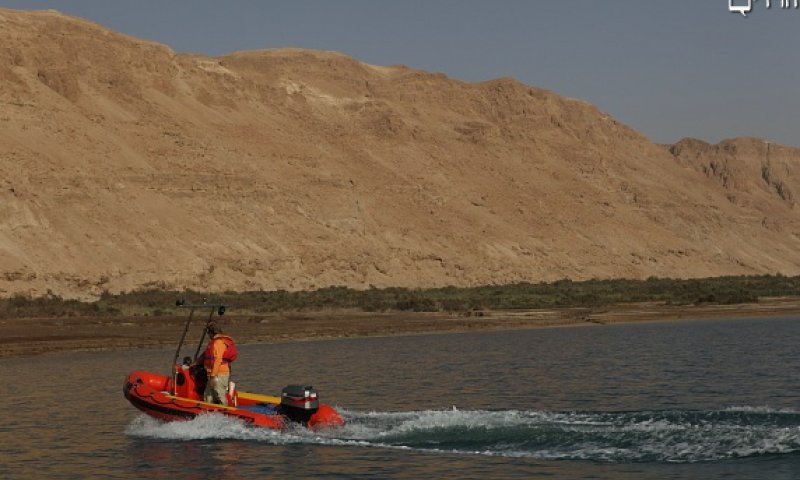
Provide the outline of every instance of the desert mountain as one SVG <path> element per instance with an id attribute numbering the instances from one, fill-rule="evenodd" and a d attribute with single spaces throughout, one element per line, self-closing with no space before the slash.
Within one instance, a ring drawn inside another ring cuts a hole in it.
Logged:
<path id="1" fill-rule="evenodd" d="M 800 216 L 795 204 L 800 194 L 800 150 L 755 139 L 737 139 L 711 145 L 692 139 L 661 147 L 587 103 L 507 79 L 472 84 L 401 66 L 371 66 L 337 53 L 289 49 L 242 52 L 216 58 L 176 53 L 165 46 L 114 33 L 100 26 L 51 11 L 33 12 L 0 9 L 0 295 L 53 293 L 80 297 L 156 286 L 210 290 L 304 289 L 333 285 L 357 287 L 470 285 L 559 279 L 681 277 L 800 272 Z"/>

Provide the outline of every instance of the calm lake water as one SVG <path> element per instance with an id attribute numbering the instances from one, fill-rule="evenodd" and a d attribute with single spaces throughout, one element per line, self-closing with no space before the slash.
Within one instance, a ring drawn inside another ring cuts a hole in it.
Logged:
<path id="1" fill-rule="evenodd" d="M 0 478 L 84 478 L 225 479 L 286 477 L 303 478 L 417 478 L 766 479 L 800 479 L 800 407 L 797 384 L 800 319 L 792 318 L 658 323 L 362 339 L 242 346 L 232 375 L 242 390 L 276 394 L 286 383 L 314 384 L 324 401 L 343 409 L 348 425 L 318 434 L 302 430 L 279 432 L 254 428 L 215 415 L 165 425 L 142 415 L 126 402 L 121 391 L 123 378 L 133 368 L 167 372 L 173 350 L 72 353 L 0 360 L 2 375 L 0 442 Z"/>

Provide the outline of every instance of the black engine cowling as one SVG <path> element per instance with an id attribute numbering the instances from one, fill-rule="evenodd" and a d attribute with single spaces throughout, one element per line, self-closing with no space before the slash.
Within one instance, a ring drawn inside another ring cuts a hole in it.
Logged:
<path id="1" fill-rule="evenodd" d="M 313 386 L 295 385 L 289 385 L 282 390 L 281 397 L 280 412 L 292 421 L 305 424 L 310 418 L 319 409 L 319 401 L 317 393 Z"/>

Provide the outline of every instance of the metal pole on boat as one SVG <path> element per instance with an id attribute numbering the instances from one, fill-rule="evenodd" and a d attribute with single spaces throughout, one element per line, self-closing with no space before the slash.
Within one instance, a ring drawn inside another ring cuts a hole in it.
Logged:
<path id="1" fill-rule="evenodd" d="M 185 325 L 183 333 L 176 350 L 175 355 L 173 359 L 171 367 L 173 380 L 172 384 L 173 394 L 175 394 L 176 384 L 176 375 L 177 375 L 175 367 L 180 354 L 180 351 L 185 340 L 190 324 L 192 320 L 195 309 L 191 308 L 189 317 Z M 176 301 L 176 306 L 181 307 L 185 304 L 183 300 Z"/>
<path id="2" fill-rule="evenodd" d="M 205 297 L 202 304 L 186 304 L 184 300 L 175 301 L 178 308 L 190 308 L 190 313 L 189 318 L 186 323 L 183 333 L 175 353 L 172 366 L 173 372 L 172 376 L 173 380 L 173 395 L 175 391 L 177 376 L 177 371 L 175 367 L 180 354 L 180 351 L 185 341 L 189 327 L 196 309 L 202 309 L 206 308 L 210 309 L 209 316 L 203 329 L 202 335 L 195 354 L 193 360 L 196 361 L 199 355 L 206 333 L 206 329 L 212 318 L 215 312 L 221 316 L 226 312 L 226 306 L 222 304 L 207 304 Z"/>
<path id="3" fill-rule="evenodd" d="M 198 357 L 204 341 L 206 333 L 206 329 L 211 321 L 214 313 L 213 307 L 209 314 L 209 316 L 206 322 L 206 326 L 204 328 L 199 342 L 194 356 L 194 360 L 197 360 Z"/>

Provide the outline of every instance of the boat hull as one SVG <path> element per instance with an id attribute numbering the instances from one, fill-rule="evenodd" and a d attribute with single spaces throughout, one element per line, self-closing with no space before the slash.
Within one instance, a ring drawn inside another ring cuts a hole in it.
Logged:
<path id="1" fill-rule="evenodd" d="M 236 418 L 254 426 L 276 429 L 284 429 L 293 423 L 288 418 L 280 413 L 280 398 L 243 392 L 234 393 L 227 406 L 204 402 L 198 398 L 191 398 L 173 395 L 172 378 L 166 376 L 144 371 L 134 371 L 127 376 L 123 384 L 123 392 L 125 397 L 134 407 L 155 418 L 165 421 L 178 421 L 195 419 L 198 415 L 214 413 Z M 318 410 L 311 416 L 305 426 L 311 428 L 322 428 L 343 425 L 344 421 L 337 411 L 328 405 L 320 405 Z"/>

